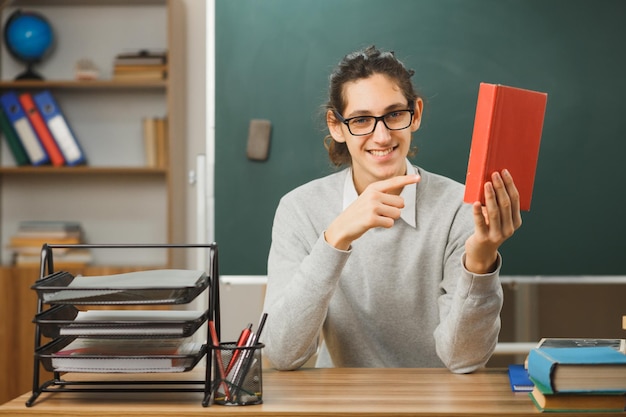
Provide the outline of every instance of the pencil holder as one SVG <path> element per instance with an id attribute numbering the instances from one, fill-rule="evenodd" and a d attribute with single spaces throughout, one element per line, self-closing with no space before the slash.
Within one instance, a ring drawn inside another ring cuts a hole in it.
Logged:
<path id="1" fill-rule="evenodd" d="M 262 349 L 265 345 L 260 343 L 253 346 L 239 347 L 233 342 L 228 342 L 212 347 L 214 354 L 214 377 L 212 386 L 214 403 L 224 405 L 253 405 L 262 403 Z"/>

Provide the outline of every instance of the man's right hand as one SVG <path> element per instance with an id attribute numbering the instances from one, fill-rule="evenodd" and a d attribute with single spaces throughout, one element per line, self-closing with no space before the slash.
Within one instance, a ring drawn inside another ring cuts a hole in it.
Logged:
<path id="1" fill-rule="evenodd" d="M 418 175 L 404 175 L 372 183 L 365 189 L 353 203 L 349 206 L 329 225 L 324 234 L 327 243 L 340 250 L 348 250 L 352 242 L 360 237 L 369 229 L 377 227 L 391 228 L 396 220 L 400 218 L 401 211 L 404 206 L 404 200 L 399 194 L 406 185 L 417 183 L 422 178 Z"/>

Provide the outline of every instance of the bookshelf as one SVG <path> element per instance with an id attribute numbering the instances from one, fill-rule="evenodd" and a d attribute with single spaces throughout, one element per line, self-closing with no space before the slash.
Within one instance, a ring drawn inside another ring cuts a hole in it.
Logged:
<path id="1" fill-rule="evenodd" d="M 33 333 L 32 313 L 36 307 L 36 299 L 29 286 L 39 277 L 39 268 L 11 266 L 11 252 L 5 246 L 23 220 L 72 220 L 81 222 L 87 243 L 137 243 L 160 244 L 185 242 L 185 127 L 185 13 L 183 0 L 13 0 L 0 9 L 1 27 L 16 8 L 40 12 L 49 20 L 55 32 L 56 44 L 54 51 L 36 70 L 45 77 L 44 81 L 12 81 L 24 68 L 7 51 L 4 41 L 0 41 L 0 93 L 9 90 L 35 92 L 46 88 L 53 94 L 86 154 L 88 165 L 71 167 L 33 166 L 16 166 L 4 137 L 0 133 L 0 279 L 1 317 L 11 317 L 0 325 L 0 404 L 31 388 Z M 68 272 L 101 275 L 164 267 L 184 268 L 185 254 L 181 251 L 161 249 L 139 253 L 132 251 L 95 251 L 93 265 Z M 168 50 L 168 79 L 160 81 L 133 82 L 111 80 L 115 54 L 144 48 Z M 168 117 L 168 164 L 160 168 L 146 167 L 142 131 L 142 117 Z M 74 81 L 74 64 L 81 58 L 90 58 L 100 70 L 100 79 L 91 81 Z"/>
<path id="2" fill-rule="evenodd" d="M 34 69 L 44 77 L 44 81 L 13 81 L 25 67 L 9 54 L 4 43 L 0 44 L 0 91 L 33 92 L 48 89 L 53 94 L 86 154 L 87 165 L 74 167 L 32 166 L 16 166 L 4 137 L 0 138 L 0 265 L 11 270 L 11 252 L 5 245 L 22 220 L 69 220 L 82 222 L 86 243 L 173 243 L 186 241 L 184 224 L 186 175 L 184 166 L 185 154 L 185 76 L 184 1 L 176 0 L 12 0 L 1 12 L 2 26 L 15 9 L 35 11 L 45 15 L 54 29 L 56 44 L 51 54 Z M 117 54 L 141 49 L 168 50 L 167 80 L 123 81 L 112 79 L 113 61 Z M 117 252 L 94 254 L 94 266 L 110 266 L 183 267 L 185 255 L 165 249 L 146 255 Z M 168 117 L 167 164 L 158 168 L 146 166 L 141 119 L 146 117 Z M 83 57 L 92 60 L 100 71 L 98 80 L 76 81 L 74 74 L 74 64 Z"/>

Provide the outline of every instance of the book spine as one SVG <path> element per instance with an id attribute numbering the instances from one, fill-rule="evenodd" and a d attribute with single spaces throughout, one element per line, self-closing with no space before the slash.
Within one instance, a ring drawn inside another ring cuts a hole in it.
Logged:
<path id="1" fill-rule="evenodd" d="M 5 110 L 6 114 L 22 144 L 30 160 L 31 164 L 36 166 L 45 164 L 50 162 L 49 158 L 38 138 L 23 109 L 16 93 L 10 91 L 0 96 L 0 102 Z"/>
<path id="2" fill-rule="evenodd" d="M 155 120 L 150 117 L 144 117 L 142 121 L 144 144 L 145 152 L 146 166 L 153 168 L 157 166 L 157 146 L 156 141 Z"/>
<path id="3" fill-rule="evenodd" d="M 166 116 L 161 118 L 156 118 L 155 121 L 156 147 L 156 166 L 159 168 L 166 168 L 168 163 L 168 154 L 169 156 L 168 148 L 169 144 L 168 143 L 168 120 Z"/>
<path id="4" fill-rule="evenodd" d="M 492 131 L 493 131 L 493 123 L 496 107 L 497 86 L 492 84 L 480 83 L 472 137 L 472 142 L 467 171 L 466 180 L 464 201 L 469 204 L 478 201 L 485 205 L 483 187 L 486 178 L 489 174 L 488 168 L 489 158 L 488 154 Z"/>
<path id="5" fill-rule="evenodd" d="M 531 379 L 537 385 L 541 386 L 544 393 L 553 394 L 555 391 L 552 382 L 552 376 L 554 368 L 556 364 L 551 358 L 547 356 L 539 348 L 534 348 L 529 352 L 528 361 L 528 372 Z"/>
<path id="6" fill-rule="evenodd" d="M 30 164 L 30 161 L 24 148 L 5 112 L 0 105 L 0 128 L 2 131 L 15 161 L 16 165 L 21 166 Z"/>
<path id="7" fill-rule="evenodd" d="M 65 160 L 56 142 L 45 123 L 41 115 L 37 109 L 30 93 L 22 93 L 19 97 L 20 102 L 39 139 L 50 159 L 51 163 L 55 166 L 61 166 L 65 164 Z"/>

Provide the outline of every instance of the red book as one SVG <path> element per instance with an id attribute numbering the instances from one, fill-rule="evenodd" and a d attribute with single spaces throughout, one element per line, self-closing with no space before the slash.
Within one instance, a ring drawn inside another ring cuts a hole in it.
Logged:
<path id="1" fill-rule="evenodd" d="M 41 143 L 49 157 L 52 164 L 56 166 L 61 166 L 65 164 L 65 160 L 54 138 L 50 132 L 45 122 L 36 107 L 31 94 L 29 93 L 22 93 L 19 97 L 20 102 Z"/>
<path id="2" fill-rule="evenodd" d="M 520 209 L 528 211 L 530 207 L 547 99 L 546 93 L 500 85 L 480 83 L 465 187 L 464 203 L 472 203 L 479 200 L 484 205 L 484 183 L 491 180 L 491 173 L 505 169 L 511 173 L 520 194 Z"/>

